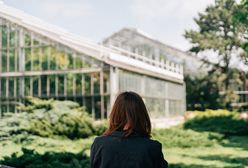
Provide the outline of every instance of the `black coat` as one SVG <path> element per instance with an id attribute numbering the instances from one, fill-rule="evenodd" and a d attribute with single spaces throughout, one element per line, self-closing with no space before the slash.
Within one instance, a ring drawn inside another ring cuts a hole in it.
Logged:
<path id="1" fill-rule="evenodd" d="M 101 136 L 96 138 L 93 143 L 91 147 L 91 154 L 90 158 L 91 164 L 91 168 L 168 168 L 168 163 L 164 158 L 162 152 L 162 145 L 158 141 L 152 140 L 148 137 L 144 137 L 136 133 L 134 133 L 127 138 L 123 138 L 123 132 L 117 131 L 112 134 L 113 135 L 107 136 Z"/>

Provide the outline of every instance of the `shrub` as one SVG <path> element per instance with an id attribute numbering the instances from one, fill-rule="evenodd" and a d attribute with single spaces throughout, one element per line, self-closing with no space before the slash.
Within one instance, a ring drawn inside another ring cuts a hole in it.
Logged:
<path id="1" fill-rule="evenodd" d="M 203 112 L 201 112 L 197 111 L 195 117 L 189 120 L 184 123 L 184 128 L 188 129 L 192 129 L 198 131 L 208 131 L 221 133 L 227 135 L 248 135 L 248 122 L 243 120 L 239 117 L 240 114 L 236 112 L 230 112 L 226 110 L 207 110 Z"/>
<path id="2" fill-rule="evenodd" d="M 77 153 L 77 154 L 65 152 L 61 153 L 47 152 L 43 154 L 40 154 L 32 150 L 27 149 L 23 148 L 22 151 L 23 155 L 19 156 L 15 153 L 13 154 L 9 157 L 5 157 L 2 161 L 0 159 L 0 163 L 5 165 L 12 166 L 16 168 L 67 168 L 72 168 L 70 167 L 77 168 L 85 168 L 90 167 L 89 164 L 89 159 L 84 152 Z"/>
<path id="3" fill-rule="evenodd" d="M 11 137 L 12 135 L 25 134 L 29 134 L 36 135 L 44 137 L 51 137 L 57 135 L 61 136 L 65 136 L 71 139 L 78 138 L 83 138 L 88 137 L 94 134 L 95 130 L 93 127 L 93 120 L 85 110 L 86 109 L 82 108 L 76 103 L 69 101 L 43 100 L 35 98 L 28 98 L 28 105 L 24 106 L 24 105 L 19 108 L 22 111 L 18 114 L 9 114 L 5 118 L 1 119 L 0 128 L 1 126 L 0 135 L 0 139 L 7 138 Z"/>
<path id="4" fill-rule="evenodd" d="M 103 133 L 107 130 L 108 126 L 107 121 L 101 121 L 97 123 L 95 123 L 94 128 L 94 134 L 98 136 L 103 135 Z"/>
<path id="5" fill-rule="evenodd" d="M 152 134 L 154 138 L 155 139 L 159 140 L 162 143 L 164 147 L 174 147 L 185 148 L 198 147 L 202 147 L 207 146 L 205 147 L 213 146 L 217 144 L 217 141 L 221 140 L 223 138 L 221 134 L 215 133 L 206 132 L 204 133 L 199 133 L 192 130 L 185 130 L 181 128 L 172 128 L 168 129 L 164 129 L 154 130 Z"/>

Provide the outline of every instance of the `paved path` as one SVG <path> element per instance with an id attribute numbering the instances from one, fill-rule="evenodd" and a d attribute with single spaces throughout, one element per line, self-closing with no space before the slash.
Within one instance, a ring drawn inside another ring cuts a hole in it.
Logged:
<path id="1" fill-rule="evenodd" d="M 155 119 L 151 119 L 153 129 L 154 128 L 167 128 L 180 124 L 184 122 L 184 117 L 182 116 L 178 116 L 180 117 L 163 118 Z"/>

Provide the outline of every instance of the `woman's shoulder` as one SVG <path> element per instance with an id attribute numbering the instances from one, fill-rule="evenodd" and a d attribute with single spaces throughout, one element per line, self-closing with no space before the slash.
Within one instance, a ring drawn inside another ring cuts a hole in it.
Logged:
<path id="1" fill-rule="evenodd" d="M 109 137 L 105 135 L 101 135 L 96 137 L 95 138 L 93 143 L 97 143 L 103 141 L 107 138 Z"/>
<path id="2" fill-rule="evenodd" d="M 109 143 L 111 140 L 112 142 L 111 137 L 112 136 L 105 135 L 101 135 L 96 137 L 95 138 L 93 142 L 94 145 L 101 144 Z"/>
<path id="3" fill-rule="evenodd" d="M 162 144 L 158 141 L 153 139 L 150 139 L 150 141 L 153 147 L 159 149 L 163 148 L 162 147 Z"/>
<path id="4" fill-rule="evenodd" d="M 125 138 L 122 137 L 120 133 L 114 133 L 110 135 L 103 135 L 95 137 L 93 144 L 98 144 L 113 143 L 114 141 L 118 141 L 118 143 L 120 139 L 125 141 L 126 140 L 128 139 L 129 141 L 127 142 L 132 143 L 139 143 L 141 144 L 150 146 L 152 148 L 160 149 L 162 148 L 162 144 L 158 141 L 148 137 L 140 136 L 133 136 Z"/>

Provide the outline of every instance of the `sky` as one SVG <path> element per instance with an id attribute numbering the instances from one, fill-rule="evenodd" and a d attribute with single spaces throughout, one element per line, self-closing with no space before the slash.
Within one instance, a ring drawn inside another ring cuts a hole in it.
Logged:
<path id="1" fill-rule="evenodd" d="M 203 12 L 207 5 L 214 3 L 214 0 L 3 0 L 5 4 L 22 10 L 47 22 L 61 27 L 74 34 L 80 35 L 84 38 L 94 42 L 100 42 L 107 37 L 125 27 L 137 28 L 154 38 L 174 47 L 185 51 L 189 49 L 191 45 L 183 36 L 185 30 L 194 29 L 198 29 L 193 19 L 198 16 L 198 12 Z"/>

